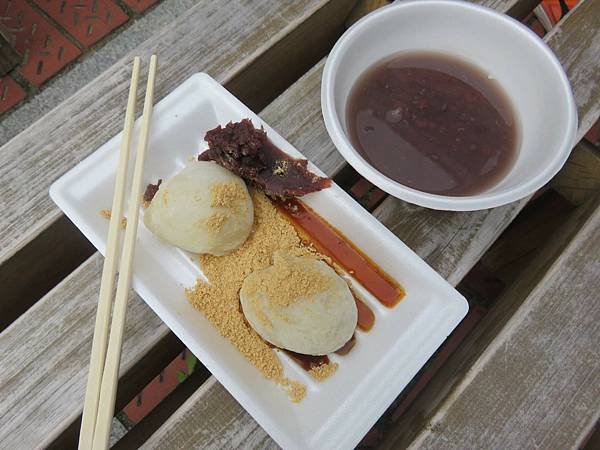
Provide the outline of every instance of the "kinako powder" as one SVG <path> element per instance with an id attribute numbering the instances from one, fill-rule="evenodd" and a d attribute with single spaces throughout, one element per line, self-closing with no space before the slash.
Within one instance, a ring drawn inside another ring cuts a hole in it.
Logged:
<path id="1" fill-rule="evenodd" d="M 112 216 L 112 211 L 109 209 L 101 209 L 99 212 L 102 217 L 108 220 L 110 220 Z M 123 217 L 121 219 L 120 225 L 122 229 L 125 229 L 127 225 L 127 218 Z"/>
<path id="2" fill-rule="evenodd" d="M 216 256 L 204 254 L 198 256 L 203 271 L 210 283 L 199 280 L 194 287 L 187 290 L 186 295 L 193 306 L 204 314 L 218 330 L 221 335 L 225 337 L 255 366 L 268 378 L 282 386 L 293 402 L 299 402 L 306 394 L 306 387 L 300 383 L 286 378 L 282 365 L 275 352 L 251 327 L 246 321 L 242 311 L 239 299 L 239 292 L 245 278 L 254 271 L 267 268 L 272 264 L 274 252 L 281 251 L 293 256 L 310 256 L 331 263 L 329 258 L 317 252 L 311 244 L 301 238 L 293 225 L 263 193 L 252 189 L 251 194 L 254 207 L 254 222 L 252 230 L 248 238 L 240 248 L 225 256 Z M 333 374 L 337 368 L 337 364 L 332 363 L 315 369 L 309 373 L 317 380 L 321 380 Z"/>
<path id="3" fill-rule="evenodd" d="M 249 297 L 258 300 L 259 294 L 265 293 L 272 305 L 289 306 L 301 297 L 311 297 L 327 290 L 333 286 L 332 280 L 316 267 L 311 264 L 300 263 L 295 258 L 291 258 L 281 251 L 277 251 L 273 256 L 273 264 L 270 270 L 262 273 L 261 277 L 253 277 L 245 281 L 244 289 Z"/>
<path id="4" fill-rule="evenodd" d="M 223 183 L 216 183 L 211 186 L 210 193 L 211 195 L 210 206 L 214 208 L 216 207 L 233 209 L 233 211 L 240 211 L 245 208 L 247 195 L 246 186 L 241 182 L 231 181 Z M 218 233 L 222 230 L 226 223 L 229 215 L 221 212 L 215 212 L 204 220 L 204 224 L 209 233 Z"/>

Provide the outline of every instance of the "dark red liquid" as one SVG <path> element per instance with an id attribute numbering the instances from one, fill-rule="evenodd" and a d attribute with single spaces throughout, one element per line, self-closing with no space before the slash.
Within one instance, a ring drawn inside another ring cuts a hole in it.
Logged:
<path id="1" fill-rule="evenodd" d="M 476 194 L 496 184 L 511 168 L 517 152 L 519 136 L 518 124 L 511 103 L 499 84 L 478 68 L 452 56 L 434 52 L 401 53 L 378 63 L 361 76 L 352 89 L 348 102 L 347 125 L 352 143 L 359 152 L 371 165 L 390 178 L 408 187 L 435 194 L 461 196 Z"/>

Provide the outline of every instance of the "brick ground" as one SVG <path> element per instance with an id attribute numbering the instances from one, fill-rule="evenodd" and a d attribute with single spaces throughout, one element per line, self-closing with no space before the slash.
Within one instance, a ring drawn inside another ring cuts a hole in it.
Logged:
<path id="1" fill-rule="evenodd" d="M 29 95 L 35 94 L 38 88 L 61 71 L 66 66 L 77 58 L 91 46 L 101 41 L 130 19 L 129 14 L 138 16 L 161 0 L 0 0 L 0 28 L 6 36 L 10 44 L 22 57 L 22 64 L 7 76 L 0 78 L 0 114 L 7 112 Z"/>
<path id="2" fill-rule="evenodd" d="M 45 18 L 24 1 L 0 0 L 0 22 L 7 33 L 9 41 L 23 57 L 23 64 L 18 71 L 28 82 L 37 87 L 57 73 L 67 64 L 81 54 L 81 50 L 76 46 Z"/>
<path id="3" fill-rule="evenodd" d="M 127 15 L 119 6 L 109 0 L 64 0 L 58 1 L 38 0 L 34 0 L 35 4 L 53 19 L 81 44 L 85 46 L 90 46 L 109 34 L 109 33 L 129 19 Z"/>
<path id="4" fill-rule="evenodd" d="M 8 110 L 17 104 L 21 101 L 26 97 L 26 93 L 24 89 L 16 82 L 9 76 L 0 77 L 0 114 Z"/>

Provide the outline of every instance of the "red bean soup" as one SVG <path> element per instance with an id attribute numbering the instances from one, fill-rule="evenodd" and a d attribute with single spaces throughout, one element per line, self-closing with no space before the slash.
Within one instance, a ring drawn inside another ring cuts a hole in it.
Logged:
<path id="1" fill-rule="evenodd" d="M 423 51 L 397 54 L 375 64 L 360 77 L 352 88 L 347 105 L 347 126 L 352 143 L 365 160 L 386 176 L 406 186 L 429 193 L 454 196 L 466 196 L 476 194 L 493 186 L 508 173 L 516 158 L 519 144 L 519 125 L 510 100 L 500 85 L 477 67 L 456 57 L 436 52 Z"/>

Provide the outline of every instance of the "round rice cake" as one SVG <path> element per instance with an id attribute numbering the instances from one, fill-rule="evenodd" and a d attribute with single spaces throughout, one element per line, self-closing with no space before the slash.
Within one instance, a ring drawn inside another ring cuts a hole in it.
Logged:
<path id="1" fill-rule="evenodd" d="M 250 234 L 254 217 L 252 201 L 245 183 L 241 178 L 214 162 L 193 161 L 176 175 L 160 185 L 158 190 L 144 214 L 144 222 L 147 228 L 160 238 L 171 244 L 194 253 L 205 253 L 220 256 L 230 252 L 241 246 Z"/>
<path id="2" fill-rule="evenodd" d="M 274 256 L 273 265 L 265 269 L 256 271 L 245 278 L 240 293 L 240 299 L 244 315 L 249 323 L 264 340 L 280 348 L 308 355 L 324 355 L 338 350 L 351 338 L 356 328 L 358 315 L 355 301 L 346 282 L 327 264 L 312 257 L 296 257 L 278 251 Z"/>

